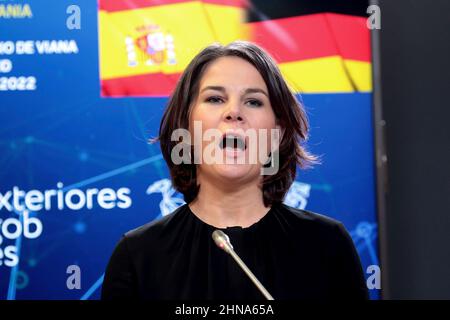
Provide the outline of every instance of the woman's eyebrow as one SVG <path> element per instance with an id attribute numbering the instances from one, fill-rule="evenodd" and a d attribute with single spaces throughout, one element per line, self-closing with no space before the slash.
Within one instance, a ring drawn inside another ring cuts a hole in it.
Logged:
<path id="1" fill-rule="evenodd" d="M 225 91 L 226 91 L 224 87 L 220 86 L 207 86 L 203 88 L 200 92 L 201 94 L 204 91 L 208 90 L 212 90 L 219 91 L 225 93 Z"/>
<path id="2" fill-rule="evenodd" d="M 267 96 L 265 97 L 268 97 L 268 95 L 263 89 L 257 88 L 249 88 L 244 91 L 246 93 L 244 94 L 253 93 L 261 93 Z"/>
<path id="3" fill-rule="evenodd" d="M 226 92 L 226 89 L 224 87 L 220 86 L 206 86 L 199 92 L 202 93 L 203 91 L 210 90 L 215 90 L 224 93 Z M 259 88 L 247 88 L 244 92 L 244 94 L 255 93 L 261 93 L 267 96 L 268 98 L 268 95 L 263 89 Z"/>

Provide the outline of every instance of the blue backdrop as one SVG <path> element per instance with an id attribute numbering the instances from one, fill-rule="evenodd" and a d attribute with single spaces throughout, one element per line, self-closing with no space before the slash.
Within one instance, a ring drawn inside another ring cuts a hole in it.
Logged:
<path id="1" fill-rule="evenodd" d="M 0 4 L 29 4 L 33 18 L 0 18 L 0 81 L 0 299 L 98 299 L 104 270 L 111 253 L 121 234 L 158 217 L 180 204 L 181 196 L 172 190 L 168 181 L 168 172 L 157 145 L 149 145 L 146 140 L 157 133 L 166 98 L 100 98 L 96 1 L 76 1 L 81 9 L 81 29 L 69 30 L 66 26 L 67 8 L 74 1 L 0 1 Z M 370 93 L 344 94 L 302 94 L 312 127 L 309 148 L 313 153 L 321 155 L 323 163 L 311 170 L 299 171 L 297 180 L 286 199 L 287 203 L 336 218 L 344 223 L 355 243 L 366 271 L 369 266 L 378 265 L 374 152 L 372 118 L 372 97 Z M 10 42 L 74 39 L 78 52 L 62 54 L 30 54 L 8 53 Z M 81 272 L 81 289 L 69 289 L 66 283 L 69 265 L 78 265 Z M 35 209 L 24 213 L 20 200 L 14 201 L 21 189 Z M 47 189 L 48 198 L 41 209 L 37 204 Z M 370 289 L 371 297 L 377 298 L 380 290 Z M 69 193 L 71 197 L 59 203 L 58 198 Z"/>

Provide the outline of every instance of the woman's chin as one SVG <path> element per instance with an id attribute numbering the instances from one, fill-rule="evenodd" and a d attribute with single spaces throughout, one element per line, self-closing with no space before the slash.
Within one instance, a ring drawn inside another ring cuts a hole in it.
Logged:
<path id="1" fill-rule="evenodd" d="M 218 176 L 219 176 L 223 179 L 232 180 L 240 180 L 245 179 L 251 176 L 255 175 L 255 173 L 259 173 L 259 170 L 252 165 L 244 164 L 217 164 L 214 166 L 214 170 Z"/>

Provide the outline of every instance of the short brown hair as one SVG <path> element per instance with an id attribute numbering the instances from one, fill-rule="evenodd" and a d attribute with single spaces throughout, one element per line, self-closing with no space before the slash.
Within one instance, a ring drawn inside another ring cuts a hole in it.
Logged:
<path id="1" fill-rule="evenodd" d="M 158 137 L 150 141 L 155 142 L 160 141 L 161 151 L 170 171 L 173 187 L 184 195 L 184 199 L 188 204 L 195 199 L 201 186 L 197 184 L 197 168 L 193 161 L 189 164 L 182 163 L 177 165 L 172 162 L 171 155 L 172 149 L 179 142 L 171 140 L 172 131 L 181 128 L 189 130 L 189 115 L 198 95 L 200 80 L 207 66 L 216 59 L 229 56 L 242 58 L 250 63 L 258 70 L 266 84 L 271 104 L 278 123 L 284 132 L 279 145 L 279 168 L 277 174 L 264 176 L 262 181 L 263 201 L 266 207 L 275 203 L 282 202 L 296 176 L 296 168 L 297 164 L 302 168 L 309 167 L 318 160 L 314 155 L 307 152 L 303 144 L 306 140 L 309 127 L 305 110 L 288 87 L 274 59 L 258 45 L 247 41 L 234 41 L 225 46 L 217 43 L 212 44 L 205 48 L 194 57 L 182 74 L 169 100 L 161 121 Z"/>

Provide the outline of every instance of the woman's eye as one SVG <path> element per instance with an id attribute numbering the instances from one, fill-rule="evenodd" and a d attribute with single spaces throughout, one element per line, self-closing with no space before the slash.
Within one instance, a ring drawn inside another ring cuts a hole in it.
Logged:
<path id="1" fill-rule="evenodd" d="M 206 99 L 206 102 L 215 103 L 219 102 L 217 101 L 222 101 L 222 99 L 218 97 L 210 97 Z"/>
<path id="2" fill-rule="evenodd" d="M 214 103 L 212 104 L 220 103 L 224 101 L 222 98 L 215 96 L 211 97 L 210 97 L 205 100 L 208 103 Z M 262 102 L 258 100 L 252 99 L 253 100 L 248 100 L 246 103 L 253 107 L 259 107 L 263 105 L 263 103 Z"/>
<path id="3" fill-rule="evenodd" d="M 250 105 L 252 106 L 259 107 L 263 105 L 263 103 L 261 101 L 257 100 L 250 100 L 247 102 L 251 103 Z"/>

